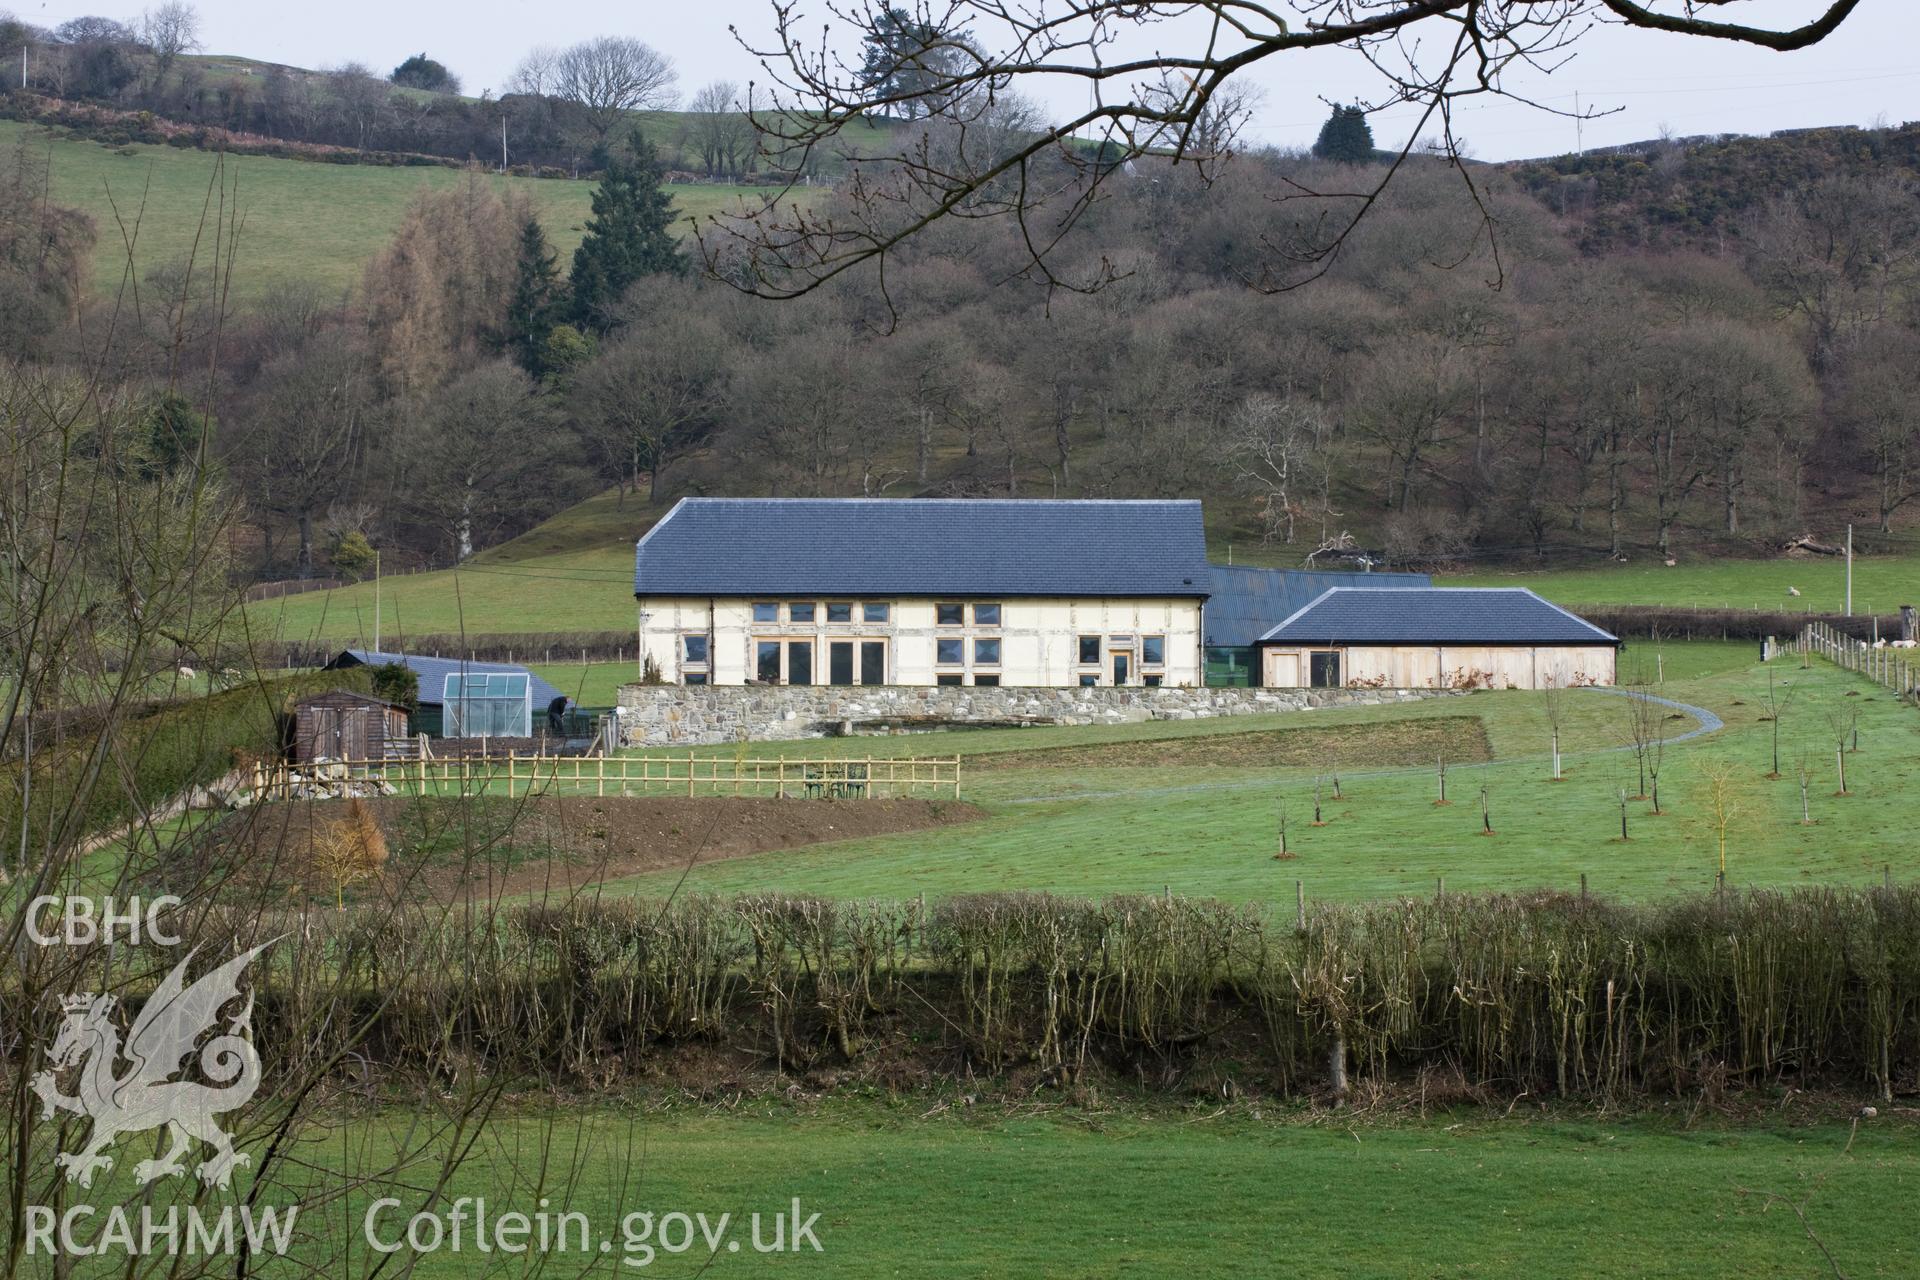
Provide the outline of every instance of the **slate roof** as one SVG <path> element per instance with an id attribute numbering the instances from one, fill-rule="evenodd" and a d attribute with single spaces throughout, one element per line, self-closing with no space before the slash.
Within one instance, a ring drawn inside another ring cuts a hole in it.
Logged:
<path id="1" fill-rule="evenodd" d="M 1259 643 L 1372 644 L 1619 645 L 1618 638 L 1523 588 L 1429 588 L 1422 590 L 1379 590 L 1333 587 L 1262 635 Z"/>
<path id="2" fill-rule="evenodd" d="M 444 701 L 445 676 L 456 673 L 528 674 L 531 705 L 536 716 L 543 714 L 553 698 L 561 696 L 561 691 L 520 665 L 472 661 L 351 649 L 347 649 L 327 665 L 329 669 L 365 665 L 403 664 L 414 671 L 419 681 L 419 702 L 423 705 L 442 705 Z"/>
<path id="3" fill-rule="evenodd" d="M 684 498 L 636 545 L 635 596 L 790 597 L 794 596 L 1075 597 L 1205 597 L 1211 588 L 1199 501 L 886 499 L 778 499 Z"/>
<path id="4" fill-rule="evenodd" d="M 1212 592 L 1205 606 L 1205 644 L 1210 647 L 1253 647 L 1262 634 L 1334 586 L 1348 586 L 1398 590 L 1432 587 L 1430 575 L 1422 573 L 1347 572 L 1276 569 L 1211 565 Z"/>

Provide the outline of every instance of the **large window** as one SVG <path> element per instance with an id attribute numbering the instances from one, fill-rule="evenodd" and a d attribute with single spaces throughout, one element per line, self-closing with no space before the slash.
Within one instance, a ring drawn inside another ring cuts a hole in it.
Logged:
<path id="1" fill-rule="evenodd" d="M 446 675 L 443 689 L 443 731 L 446 737 L 525 737 L 531 734 L 531 712 L 528 675 L 522 674 L 467 672 Z"/>
<path id="2" fill-rule="evenodd" d="M 835 686 L 851 686 L 854 682 L 854 645 L 852 641 L 836 640 L 828 644 L 828 684 Z"/>
<path id="3" fill-rule="evenodd" d="M 813 643 L 805 641 L 792 641 L 787 643 L 787 683 L 791 685 L 810 685 L 814 683 L 813 664 Z"/>
<path id="4" fill-rule="evenodd" d="M 684 645 L 683 657 L 686 663 L 692 665 L 705 665 L 709 660 L 709 637 L 705 634 L 688 634 L 683 637 Z"/>
<path id="5" fill-rule="evenodd" d="M 781 644 L 777 641 L 759 641 L 756 646 L 756 679 L 762 683 L 775 684 L 780 683 L 781 671 Z"/>
<path id="6" fill-rule="evenodd" d="M 1165 635 L 1142 635 L 1141 640 L 1141 659 L 1143 666 L 1159 666 L 1165 663 Z"/>
<path id="7" fill-rule="evenodd" d="M 886 652 L 887 646 L 885 641 L 862 641 L 860 647 L 860 682 L 864 685 L 878 685 L 886 682 Z"/>
<path id="8" fill-rule="evenodd" d="M 1338 688 L 1342 685 L 1340 655 L 1339 651 L 1315 651 L 1310 654 L 1310 687 L 1319 688 Z"/>
<path id="9" fill-rule="evenodd" d="M 1097 635 L 1079 635 L 1078 639 L 1078 662 L 1082 665 L 1099 665 L 1101 652 L 1101 637 Z"/>

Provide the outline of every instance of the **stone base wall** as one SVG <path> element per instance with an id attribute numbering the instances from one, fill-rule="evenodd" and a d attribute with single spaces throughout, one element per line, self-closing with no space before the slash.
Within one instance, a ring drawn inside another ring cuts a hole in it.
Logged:
<path id="1" fill-rule="evenodd" d="M 1137 687 L 1054 688 L 922 686 L 695 686 L 626 684 L 619 691 L 622 746 L 709 745 L 748 740 L 795 740 L 849 734 L 927 731 L 953 726 L 1114 724 L 1152 720 L 1179 720 L 1298 711 L 1318 707 L 1382 705 L 1461 695 L 1459 690 L 1298 689 Z"/>

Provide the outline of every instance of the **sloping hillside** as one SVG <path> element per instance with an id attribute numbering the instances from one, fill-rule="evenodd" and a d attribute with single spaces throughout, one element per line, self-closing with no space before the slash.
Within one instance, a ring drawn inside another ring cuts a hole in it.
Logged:
<path id="1" fill-rule="evenodd" d="M 1518 182 L 1553 210 L 1572 218 L 1579 243 L 1592 252 L 1646 246 L 1717 245 L 1727 236 L 1740 234 L 1742 219 L 1780 193 L 1806 190 L 1819 180 L 1843 174 L 1894 173 L 1910 179 L 1920 175 L 1920 123 L 1885 129 L 1823 128 L 1787 131 L 1764 137 L 1724 137 L 1647 142 L 1621 148 L 1507 164 Z"/>
<path id="2" fill-rule="evenodd" d="M 235 300 L 248 303 L 296 282 L 340 292 L 358 286 L 364 265 L 392 235 L 415 191 L 462 182 L 466 175 L 454 169 L 328 164 L 259 156 L 228 156 L 224 160 L 229 181 L 236 184 L 243 225 L 234 280 Z M 0 119 L 0 150 L 25 144 L 47 155 L 54 200 L 92 215 L 100 233 L 94 257 L 94 287 L 108 295 L 120 286 L 126 262 L 124 239 L 130 239 L 139 276 L 183 261 L 192 249 L 221 158 L 205 151 L 139 144 L 111 147 Z M 581 238 L 594 183 L 488 175 L 486 181 L 522 192 L 532 201 L 556 250 L 568 255 Z M 689 217 L 716 211 L 753 192 L 751 188 L 687 184 L 673 188 L 676 208 Z"/>

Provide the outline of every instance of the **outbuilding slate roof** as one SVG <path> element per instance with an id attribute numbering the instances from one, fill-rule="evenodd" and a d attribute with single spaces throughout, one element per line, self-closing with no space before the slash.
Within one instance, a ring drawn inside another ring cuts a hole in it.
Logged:
<path id="1" fill-rule="evenodd" d="M 424 705 L 442 705 L 444 701 L 445 676 L 456 673 L 469 674 L 487 673 L 528 675 L 532 706 L 536 714 L 543 714 L 552 699 L 561 695 L 561 691 L 520 665 L 484 662 L 352 649 L 348 649 L 328 664 L 329 668 L 401 664 L 414 671 L 419 682 L 419 702 Z"/>
<path id="2" fill-rule="evenodd" d="M 1213 591 L 1205 605 L 1205 642 L 1207 646 L 1241 648 L 1254 645 L 1264 632 L 1335 586 L 1349 586 L 1385 590 L 1430 589 L 1431 576 L 1424 573 L 1359 572 L 1279 569 L 1213 565 L 1210 570 Z"/>
<path id="3" fill-rule="evenodd" d="M 1338 587 L 1327 591 L 1262 635 L 1259 644 L 1353 644 L 1618 645 L 1618 638 L 1523 588 L 1430 588 L 1419 590 L 1380 590 Z"/>
<path id="4" fill-rule="evenodd" d="M 635 596 L 1195 597 L 1204 599 L 1211 590 L 1199 501 L 884 499 L 775 499 L 689 498 L 681 500 L 636 546 Z"/>

